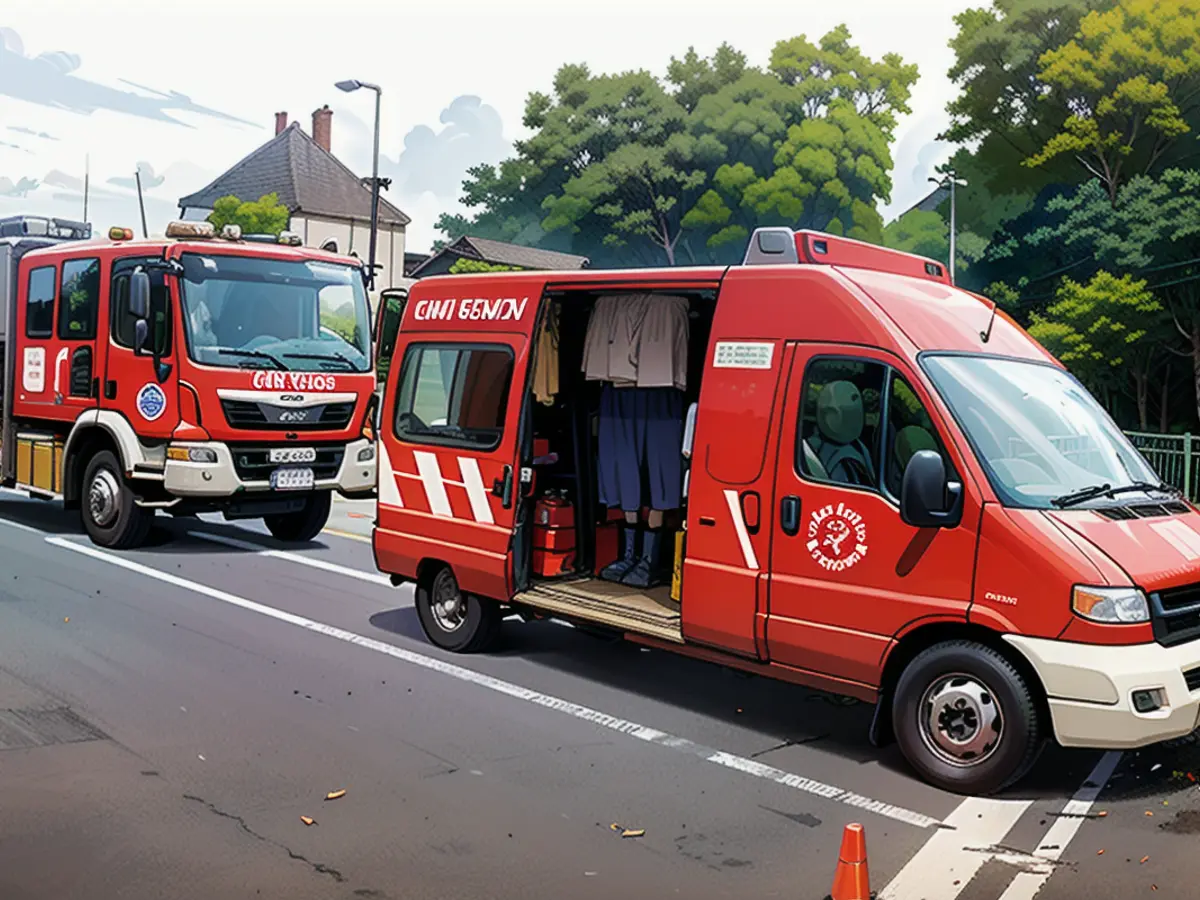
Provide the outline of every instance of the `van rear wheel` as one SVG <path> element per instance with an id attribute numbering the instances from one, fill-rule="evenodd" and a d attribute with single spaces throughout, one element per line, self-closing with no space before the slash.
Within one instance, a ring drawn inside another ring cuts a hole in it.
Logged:
<path id="1" fill-rule="evenodd" d="M 465 593 L 461 590 L 451 569 L 443 566 L 430 578 L 421 580 L 416 589 L 415 603 L 421 625 L 430 642 L 443 649 L 460 653 L 472 653 L 484 651 L 493 644 L 499 633 L 502 616 L 499 604 L 494 601 Z"/>
<path id="2" fill-rule="evenodd" d="M 136 505 L 136 497 L 125 481 L 119 461 L 111 451 L 103 450 L 94 455 L 87 464 L 82 485 L 81 516 L 85 530 L 95 544 L 111 549 L 133 549 L 144 543 L 152 524 L 153 513 Z"/>
<path id="3" fill-rule="evenodd" d="M 1043 745 L 1042 725 L 1033 693 L 1021 673 L 999 652 L 977 642 L 955 641 L 932 646 L 915 657 L 901 675 L 893 699 L 893 720 L 897 742 L 910 764 L 929 782 L 954 794 L 985 795 L 998 792 L 1020 780 L 1033 767 Z"/>

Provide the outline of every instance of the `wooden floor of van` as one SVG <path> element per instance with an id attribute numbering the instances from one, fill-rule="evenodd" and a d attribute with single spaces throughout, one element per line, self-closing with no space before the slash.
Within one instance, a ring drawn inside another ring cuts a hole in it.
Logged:
<path id="1" fill-rule="evenodd" d="M 523 603 L 540 610 L 677 643 L 683 643 L 679 605 L 671 599 L 669 585 L 641 589 L 613 583 L 589 576 L 572 578 L 537 584 L 513 598 L 514 602 Z"/>

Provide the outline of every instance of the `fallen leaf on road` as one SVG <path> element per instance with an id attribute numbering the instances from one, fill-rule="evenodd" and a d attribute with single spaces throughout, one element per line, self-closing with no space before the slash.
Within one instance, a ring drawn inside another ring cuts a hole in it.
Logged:
<path id="1" fill-rule="evenodd" d="M 621 836 L 624 838 L 636 838 L 644 836 L 646 830 L 642 829 L 633 830 L 627 829 L 623 831 Z"/>
<path id="2" fill-rule="evenodd" d="M 1097 851 L 1097 856 L 1102 855 L 1105 853 L 1105 849 L 1101 849 Z"/>
<path id="3" fill-rule="evenodd" d="M 306 816 L 301 816 L 300 818 L 303 823 L 307 826 L 311 826 L 317 823 L 315 821 L 313 818 Z"/>
<path id="4" fill-rule="evenodd" d="M 1150 770 L 1152 772 L 1154 772 L 1163 767 L 1161 763 L 1152 766 Z"/>
<path id="5" fill-rule="evenodd" d="M 70 622 L 69 617 L 64 617 L 64 622 L 66 623 Z"/>
<path id="6" fill-rule="evenodd" d="M 1103 818 L 1107 816 L 1109 812 L 1105 811 L 1101 811 L 1097 813 L 1097 817 L 1099 818 Z"/>
<path id="7" fill-rule="evenodd" d="M 198 759 L 201 761 L 206 761 L 206 760 L 205 756 L 201 754 L 202 755 L 198 755 Z"/>
<path id="8" fill-rule="evenodd" d="M 1142 858 L 1139 862 L 1139 864 L 1144 864 L 1148 861 L 1150 857 L 1147 855 Z"/>
<path id="9" fill-rule="evenodd" d="M 1146 811 L 1145 814 L 1146 817 L 1151 817 L 1153 816 L 1153 812 L 1149 811 Z"/>
<path id="10" fill-rule="evenodd" d="M 346 790 L 342 790 L 334 791 L 327 794 L 325 798 L 326 801 L 334 800 L 338 799 L 342 797 L 346 794 Z"/>
<path id="11" fill-rule="evenodd" d="M 620 831 L 624 830 L 622 826 L 616 823 L 612 823 L 610 826 L 611 830 L 616 831 Z"/>

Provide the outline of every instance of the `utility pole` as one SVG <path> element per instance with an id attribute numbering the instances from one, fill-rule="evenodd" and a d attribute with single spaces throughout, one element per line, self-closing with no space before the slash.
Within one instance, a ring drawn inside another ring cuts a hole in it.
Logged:
<path id="1" fill-rule="evenodd" d="M 942 188 L 948 188 L 950 203 L 949 230 L 949 268 L 951 284 L 956 282 L 956 234 L 957 230 L 956 217 L 956 186 L 967 186 L 968 181 L 958 178 L 955 168 L 948 167 L 940 178 L 930 177 L 928 180 Z"/>

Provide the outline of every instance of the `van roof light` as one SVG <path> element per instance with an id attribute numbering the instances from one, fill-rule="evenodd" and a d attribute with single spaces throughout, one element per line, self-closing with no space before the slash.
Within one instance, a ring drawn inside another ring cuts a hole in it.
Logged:
<path id="1" fill-rule="evenodd" d="M 125 227 L 115 226 L 109 229 L 108 235 L 110 240 L 115 242 L 132 240 L 134 236 L 132 229 Z"/>
<path id="2" fill-rule="evenodd" d="M 752 236 L 743 261 L 743 265 L 767 265 L 798 264 L 842 266 L 883 272 L 935 281 L 948 285 L 952 283 L 945 266 L 927 258 L 856 240 L 826 233 L 807 230 L 794 231 L 785 227 L 758 228 Z"/>
<path id="3" fill-rule="evenodd" d="M 174 221 L 168 224 L 165 234 L 167 238 L 178 239 L 210 239 L 215 237 L 215 227 L 208 221 Z"/>

